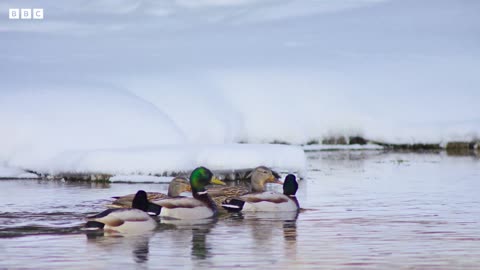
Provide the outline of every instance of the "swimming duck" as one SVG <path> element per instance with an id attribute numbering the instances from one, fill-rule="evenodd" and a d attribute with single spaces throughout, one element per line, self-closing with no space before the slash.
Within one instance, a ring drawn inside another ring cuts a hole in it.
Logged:
<path id="1" fill-rule="evenodd" d="M 259 166 L 249 173 L 246 178 L 250 178 L 251 182 L 251 190 L 247 187 L 242 186 L 224 187 L 214 187 L 207 189 L 210 195 L 220 209 L 223 209 L 222 204 L 227 200 L 245 195 L 249 193 L 256 193 L 265 192 L 265 187 L 267 183 L 283 184 L 283 182 L 279 180 L 280 175 L 274 171 L 264 166 Z"/>
<path id="2" fill-rule="evenodd" d="M 204 167 L 199 167 L 192 171 L 190 178 L 190 182 L 193 198 L 184 197 L 182 198 L 172 198 L 152 201 L 152 203 L 159 205 L 161 208 L 160 216 L 164 218 L 183 219 L 199 219 L 210 218 L 216 215 L 218 210 L 216 205 L 211 198 L 206 190 L 205 186 L 209 184 L 216 184 L 225 185 L 225 183 L 216 178 L 210 170 Z"/>
<path id="3" fill-rule="evenodd" d="M 169 198 L 179 197 L 181 193 L 186 192 L 191 192 L 191 187 L 189 182 L 187 178 L 183 177 L 176 177 L 171 180 L 168 189 L 168 193 L 166 194 L 158 192 L 147 192 L 147 198 L 149 201 L 158 200 Z M 133 199 L 136 194 L 130 194 L 125 196 L 113 197 L 113 198 L 117 199 L 106 207 L 113 208 L 131 208 Z"/>
<path id="4" fill-rule="evenodd" d="M 229 212 L 249 211 L 264 211 L 268 212 L 283 211 L 298 211 L 300 208 L 298 201 L 295 194 L 298 189 L 298 184 L 295 175 L 289 174 L 286 178 L 283 185 L 283 194 L 275 192 L 264 192 L 247 194 L 227 201 L 221 206 Z"/>
<path id="5" fill-rule="evenodd" d="M 87 217 L 88 221 L 84 227 L 88 230 L 93 230 L 102 229 L 109 232 L 130 233 L 139 233 L 153 230 L 157 227 L 157 222 L 151 218 L 147 212 L 153 208 L 158 216 L 160 209 L 158 206 L 152 204 L 148 201 L 146 192 L 140 189 L 135 195 L 132 204 L 132 208 L 116 209 L 109 209 L 100 213 L 99 214 Z"/>

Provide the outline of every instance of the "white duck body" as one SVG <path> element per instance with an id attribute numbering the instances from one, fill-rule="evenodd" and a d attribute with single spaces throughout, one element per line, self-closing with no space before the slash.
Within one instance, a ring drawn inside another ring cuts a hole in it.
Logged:
<path id="1" fill-rule="evenodd" d="M 247 194 L 239 197 L 239 199 L 245 201 L 242 211 L 247 212 L 249 211 L 254 212 L 270 212 L 293 211 L 298 211 L 299 208 L 297 204 L 294 199 L 295 195 L 289 196 L 275 192 L 267 191 L 267 192 Z"/>
<path id="2" fill-rule="evenodd" d="M 152 202 L 162 207 L 162 209 L 160 213 L 160 217 L 164 218 L 177 219 L 190 220 L 210 218 L 214 216 L 215 214 L 214 210 L 211 208 L 204 202 L 195 198 L 186 197 L 182 198 L 165 199 L 157 201 Z"/>
<path id="3" fill-rule="evenodd" d="M 88 220 L 98 222 L 104 224 L 103 230 L 105 231 L 124 233 L 140 233 L 150 231 L 155 229 L 158 223 L 150 217 L 146 212 L 136 209 L 110 209 L 94 216 L 88 217 Z"/>

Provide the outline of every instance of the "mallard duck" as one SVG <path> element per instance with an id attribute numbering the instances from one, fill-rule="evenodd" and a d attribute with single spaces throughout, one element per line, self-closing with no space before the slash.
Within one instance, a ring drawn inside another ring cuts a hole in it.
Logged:
<path id="1" fill-rule="evenodd" d="M 157 216 L 160 210 L 158 206 L 152 204 L 148 201 L 146 192 L 140 189 L 135 195 L 132 204 L 132 208 L 116 209 L 109 209 L 100 213 L 99 214 L 87 217 L 88 221 L 84 227 L 88 230 L 93 230 L 102 229 L 109 232 L 130 233 L 137 233 L 149 231 L 155 229 L 157 225 L 157 222 L 151 218 L 147 212 L 152 209 L 155 209 Z"/>
<path id="2" fill-rule="evenodd" d="M 150 201 L 159 200 L 169 198 L 179 197 L 181 193 L 186 192 L 191 192 L 191 187 L 189 182 L 187 178 L 183 177 L 176 177 L 171 180 L 168 189 L 168 193 L 166 194 L 158 192 L 147 192 L 147 199 Z M 117 199 L 106 207 L 113 208 L 131 208 L 133 199 L 136 194 L 130 194 L 125 196 L 113 197 L 113 198 Z"/>
<path id="3" fill-rule="evenodd" d="M 216 184 L 225 185 L 225 183 L 216 178 L 210 170 L 204 167 L 199 167 L 192 171 L 190 178 L 190 182 L 193 198 L 172 198 L 152 201 L 152 203 L 159 205 L 161 208 L 160 216 L 164 218 L 183 219 L 199 219 L 210 218 L 216 215 L 218 210 L 216 205 L 211 198 L 206 190 L 205 186 L 209 184 Z"/>
<path id="4" fill-rule="evenodd" d="M 296 178 L 293 174 L 288 174 L 283 185 L 283 194 L 267 191 L 269 192 L 251 193 L 227 201 L 221 206 L 229 212 L 249 211 L 265 211 L 269 212 L 282 211 L 298 211 L 300 208 L 298 201 L 295 194 L 298 189 L 298 185 Z"/>
<path id="5" fill-rule="evenodd" d="M 213 187 L 208 189 L 209 194 L 215 202 L 219 208 L 223 210 L 222 205 L 224 201 L 239 197 L 246 194 L 251 193 L 256 193 L 265 192 L 265 187 L 267 183 L 283 184 L 283 182 L 279 180 L 280 176 L 274 171 L 264 166 L 259 166 L 249 173 L 246 177 L 251 179 L 251 190 L 247 187 L 243 186 L 225 187 Z"/>

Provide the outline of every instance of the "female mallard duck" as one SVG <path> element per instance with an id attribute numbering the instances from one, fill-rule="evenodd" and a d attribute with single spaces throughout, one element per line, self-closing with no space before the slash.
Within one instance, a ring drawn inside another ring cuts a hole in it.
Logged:
<path id="1" fill-rule="evenodd" d="M 272 192 L 250 193 L 225 202 L 222 206 L 224 208 L 228 211 L 234 212 L 245 211 L 264 211 L 268 212 L 283 211 L 298 211 L 300 207 L 297 199 L 295 195 L 298 189 L 298 185 L 296 178 L 293 174 L 288 174 L 283 185 L 283 194 Z"/>
<path id="2" fill-rule="evenodd" d="M 88 222 L 86 223 L 85 228 L 89 230 L 103 229 L 104 231 L 124 233 L 139 233 L 149 231 L 155 229 L 158 223 L 150 217 L 147 211 L 155 207 L 157 216 L 160 208 L 152 204 L 148 201 L 146 192 L 140 189 L 135 195 L 132 204 L 132 208 L 116 209 L 109 209 L 96 215 L 87 217 Z"/>
<path id="3" fill-rule="evenodd" d="M 207 189 L 210 195 L 219 208 L 223 210 L 222 205 L 225 201 L 245 195 L 249 193 L 256 193 L 265 192 L 265 187 L 267 183 L 284 184 L 279 180 L 280 175 L 272 170 L 264 166 L 259 166 L 246 176 L 251 179 L 251 189 L 243 186 L 223 187 L 214 187 Z"/>
<path id="4" fill-rule="evenodd" d="M 156 192 L 147 192 L 147 199 L 150 201 L 179 197 L 181 193 L 186 192 L 191 192 L 191 187 L 189 181 L 184 177 L 176 177 L 171 180 L 169 185 L 167 194 Z M 117 199 L 106 207 L 113 208 L 131 208 L 133 199 L 136 194 L 130 194 L 125 196 L 113 197 L 113 198 Z"/>
<path id="5" fill-rule="evenodd" d="M 159 205 L 161 208 L 160 216 L 164 218 L 183 219 L 201 219 L 213 217 L 217 214 L 217 207 L 209 195 L 205 187 L 207 184 L 216 184 L 225 185 L 225 183 L 216 178 L 210 170 L 204 167 L 199 167 L 192 171 L 190 178 L 190 182 L 193 198 L 172 198 L 152 201 L 152 203 Z"/>

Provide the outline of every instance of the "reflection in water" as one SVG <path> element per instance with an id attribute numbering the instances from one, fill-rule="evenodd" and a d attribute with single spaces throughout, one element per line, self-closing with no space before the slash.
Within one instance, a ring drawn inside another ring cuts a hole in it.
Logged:
<path id="1" fill-rule="evenodd" d="M 210 229 L 192 229 L 192 247 L 191 254 L 193 259 L 205 259 L 208 257 L 210 249 L 212 249 L 207 245 L 206 238 L 207 235 L 210 231 Z"/>
<path id="2" fill-rule="evenodd" d="M 286 243 L 295 242 L 296 242 L 297 236 L 297 232 L 296 221 L 298 217 L 298 212 L 297 212 L 293 219 L 288 219 L 283 222 L 284 239 Z"/>
<path id="3" fill-rule="evenodd" d="M 246 226 L 250 227 L 250 232 L 254 241 L 256 250 L 264 249 L 268 250 L 273 246 L 278 246 L 279 236 L 283 235 L 284 247 L 285 256 L 292 259 L 296 258 L 297 231 L 297 227 L 296 223 L 298 218 L 298 212 L 247 212 L 242 213 L 243 219 L 241 226 Z"/>
<path id="4" fill-rule="evenodd" d="M 285 256 L 289 258 L 291 260 L 295 261 L 297 257 L 297 221 L 299 212 L 295 212 L 295 215 L 290 219 L 285 219 L 283 222 L 283 231 L 284 243 L 285 243 L 284 247 Z"/>
<path id="5" fill-rule="evenodd" d="M 172 229 L 184 231 L 191 231 L 192 235 L 191 244 L 191 253 L 192 259 L 197 260 L 202 260 L 208 258 L 210 255 L 211 248 L 207 241 L 207 236 L 211 231 L 214 227 L 218 220 L 219 219 L 211 219 L 189 220 L 161 219 L 161 225 L 170 225 Z"/>
<path id="6" fill-rule="evenodd" d="M 140 241 L 136 242 L 136 243 L 133 250 L 133 256 L 136 263 L 144 263 L 148 261 L 149 249 L 149 238 L 146 238 L 145 241 Z"/>
<path id="7" fill-rule="evenodd" d="M 114 233 L 100 232 L 86 232 L 87 240 L 88 244 L 94 244 L 102 249 L 111 250 L 115 250 L 119 248 L 123 249 L 128 251 L 131 250 L 133 261 L 138 264 L 146 263 L 149 259 L 149 244 L 150 238 L 155 235 L 154 231 L 149 233 L 140 235 L 131 235 Z"/>

